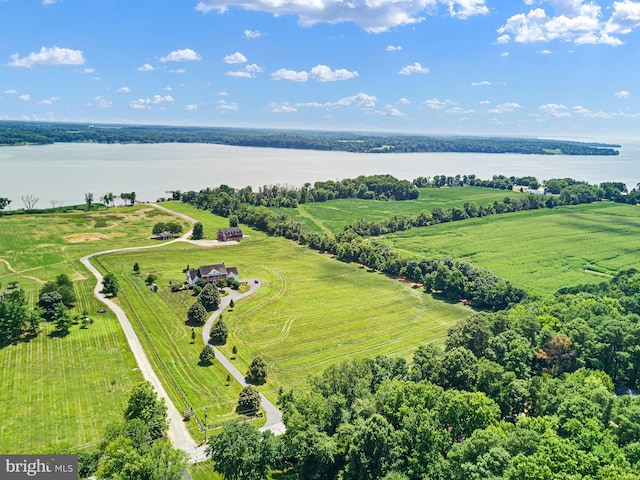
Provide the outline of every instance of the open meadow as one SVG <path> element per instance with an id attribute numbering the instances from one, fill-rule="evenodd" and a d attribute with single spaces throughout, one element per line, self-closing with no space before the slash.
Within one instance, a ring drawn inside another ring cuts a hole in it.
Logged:
<path id="1" fill-rule="evenodd" d="M 44 282 L 54 280 L 57 275 L 65 273 L 73 280 L 77 302 L 73 313 L 86 312 L 94 322 L 85 329 L 75 324 L 66 337 L 49 336 L 53 326 L 41 323 L 42 332 L 36 337 L 0 347 L 0 453 L 33 453 L 53 444 L 63 444 L 70 448 L 90 448 L 103 434 L 106 425 L 120 418 L 131 385 L 142 380 L 117 319 L 109 312 L 102 314 L 96 313 L 104 306 L 93 297 L 94 278 L 88 274 L 78 259 L 87 253 L 121 247 L 154 243 L 149 239 L 152 226 L 156 221 L 176 220 L 146 205 L 97 211 L 31 215 L 0 216 L 0 280 L 3 292 L 11 282 L 18 282 L 34 307 L 37 302 L 38 292 Z"/>
<path id="2" fill-rule="evenodd" d="M 600 202 L 591 204 L 527 211 L 466 220 L 413 229 L 384 236 L 375 239 L 400 250 L 426 257 L 450 257 L 467 261 L 477 267 L 485 268 L 502 277 L 510 280 L 517 286 L 532 294 L 554 293 L 558 288 L 585 283 L 597 283 L 623 269 L 640 268 L 640 207 L 609 202 Z"/>
<path id="3" fill-rule="evenodd" d="M 187 308 L 193 301 L 188 292 L 169 293 L 168 282 L 183 279 L 182 268 L 222 262 L 239 268 L 240 278 L 259 278 L 264 284 L 255 294 L 237 303 L 233 311 L 222 314 L 230 330 L 229 340 L 222 350 L 229 357 L 234 344 L 238 349 L 236 364 L 244 372 L 255 355 L 262 355 L 269 367 L 269 381 L 261 390 L 275 401 L 279 387 L 300 387 L 309 376 L 318 373 L 333 363 L 349 358 L 390 354 L 409 358 L 418 344 L 443 339 L 448 327 L 471 312 L 467 306 L 438 301 L 402 282 L 351 264 L 346 264 L 281 238 L 263 237 L 250 242 L 210 249 L 180 249 L 177 243 L 174 249 L 152 250 L 101 256 L 101 262 L 125 281 L 122 286 L 147 330 L 174 365 L 170 364 L 193 405 L 224 412 L 225 397 L 235 400 L 233 388 L 227 388 L 220 394 L 214 372 L 196 366 L 200 345 L 190 345 L 190 328 L 185 323 Z M 139 263 L 143 276 L 152 273 L 158 276 L 159 292 L 154 293 L 132 274 L 133 263 Z M 185 206 L 183 212 L 203 221 L 212 214 Z M 220 401 L 220 409 L 213 405 Z"/>
<path id="4" fill-rule="evenodd" d="M 506 197 L 523 196 L 518 192 L 468 186 L 463 188 L 419 188 L 419 198 L 414 200 L 398 201 L 377 201 L 357 199 L 341 199 L 324 202 L 299 204 L 296 209 L 284 208 L 273 209 L 279 212 L 284 213 L 307 228 L 316 231 L 329 231 L 336 233 L 342 231 L 343 226 L 357 219 L 362 219 L 366 221 L 379 221 L 395 215 L 414 216 L 420 212 L 426 210 L 430 211 L 436 208 L 450 208 L 456 206 L 462 207 L 466 202 L 475 203 L 480 206 L 488 205 L 496 201 L 501 201 Z"/>

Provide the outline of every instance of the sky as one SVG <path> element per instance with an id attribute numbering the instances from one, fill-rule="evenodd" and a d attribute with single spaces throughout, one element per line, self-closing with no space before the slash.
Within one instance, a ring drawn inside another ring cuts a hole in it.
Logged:
<path id="1" fill-rule="evenodd" d="M 560 137 L 576 139 L 637 139 L 640 132 L 640 0 L 567 0 L 0 0 L 0 120 L 219 126 L 451 134 Z"/>

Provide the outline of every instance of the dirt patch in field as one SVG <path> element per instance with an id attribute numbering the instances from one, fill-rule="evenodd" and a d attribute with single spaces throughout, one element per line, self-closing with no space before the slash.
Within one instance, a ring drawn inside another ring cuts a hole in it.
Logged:
<path id="1" fill-rule="evenodd" d="M 91 232 L 89 233 L 83 233 L 70 235 L 63 237 L 64 240 L 71 243 L 79 243 L 113 238 L 126 236 L 126 233 L 118 232 L 107 234 Z"/>

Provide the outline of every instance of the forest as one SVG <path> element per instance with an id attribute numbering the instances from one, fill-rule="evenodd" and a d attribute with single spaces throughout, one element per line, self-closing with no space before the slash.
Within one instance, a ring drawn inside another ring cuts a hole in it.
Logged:
<path id="1" fill-rule="evenodd" d="M 125 125 L 107 125 L 2 121 L 0 125 L 0 145 L 43 145 L 59 142 L 110 143 L 208 143 L 238 146 L 339 151 L 367 153 L 450 152 L 591 155 L 619 155 L 619 145 L 532 138 L 434 136 L 395 134 L 372 134 L 348 132 L 224 128 L 216 127 L 192 127 Z"/>

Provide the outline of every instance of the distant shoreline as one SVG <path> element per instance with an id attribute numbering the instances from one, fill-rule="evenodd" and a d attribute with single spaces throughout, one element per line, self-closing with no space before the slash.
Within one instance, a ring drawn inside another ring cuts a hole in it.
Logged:
<path id="1" fill-rule="evenodd" d="M 75 123 L 43 123 L 8 121 L 0 121 L 0 146 L 48 145 L 58 143 L 135 144 L 194 143 L 250 147 L 384 154 L 389 153 L 487 153 L 496 154 L 507 153 L 549 155 L 576 155 L 617 156 L 622 145 L 616 144 L 532 138 L 465 136 L 438 136 L 391 134 L 367 134 L 351 132 L 284 130 L 237 128 L 124 125 L 103 125 Z"/>

